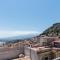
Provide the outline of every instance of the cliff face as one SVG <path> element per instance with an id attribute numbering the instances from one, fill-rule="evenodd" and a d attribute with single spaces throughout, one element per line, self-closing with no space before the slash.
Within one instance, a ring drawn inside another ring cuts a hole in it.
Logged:
<path id="1" fill-rule="evenodd" d="M 53 36 L 60 36 L 60 23 L 56 23 L 54 24 L 43 32 L 41 35 Z"/>

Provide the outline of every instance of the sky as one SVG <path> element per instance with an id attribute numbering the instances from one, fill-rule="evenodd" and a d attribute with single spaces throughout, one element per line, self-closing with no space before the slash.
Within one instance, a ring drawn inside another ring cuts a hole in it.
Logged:
<path id="1" fill-rule="evenodd" d="M 8 36 L 12 36 L 12 34 L 15 35 L 15 33 L 18 34 L 16 35 L 21 34 L 19 35 L 23 34 L 27 34 L 28 31 L 28 34 L 33 33 L 31 32 L 36 33 L 41 33 L 46 29 L 51 26 L 52 26 L 52 24 L 60 22 L 60 0 L 0 0 L 0 37 L 2 37 L 6 35 L 6 36 L 10 35 Z M 17 33 L 16 32 L 16 30 L 18 32 L 20 33 Z"/>

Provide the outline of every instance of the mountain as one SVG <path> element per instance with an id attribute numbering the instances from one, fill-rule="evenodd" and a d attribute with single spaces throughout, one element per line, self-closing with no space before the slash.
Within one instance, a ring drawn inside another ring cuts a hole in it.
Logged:
<path id="1" fill-rule="evenodd" d="M 60 36 L 60 23 L 56 23 L 54 24 L 43 32 L 43 33 L 39 35 L 37 34 L 30 34 L 24 35 L 16 36 L 5 38 L 0 38 L 0 41 L 8 41 L 21 40 L 30 39 L 30 38 L 39 36 L 43 35 L 50 36 Z"/>
<path id="2" fill-rule="evenodd" d="M 41 34 L 40 35 L 52 36 L 60 36 L 60 23 L 56 23 L 54 24 L 50 27 L 47 29 Z"/>
<path id="3" fill-rule="evenodd" d="M 0 41 L 3 42 L 10 41 L 21 40 L 29 39 L 37 35 L 38 34 L 26 34 L 28 35 L 23 35 L 10 37 L 6 38 L 1 38 Z"/>

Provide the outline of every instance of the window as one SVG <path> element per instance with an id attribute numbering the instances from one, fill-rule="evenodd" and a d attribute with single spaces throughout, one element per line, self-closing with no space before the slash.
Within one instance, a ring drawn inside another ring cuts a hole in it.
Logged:
<path id="1" fill-rule="evenodd" d="M 45 57 L 45 60 L 48 60 L 48 57 Z"/>
<path id="2" fill-rule="evenodd" d="M 42 60 L 48 60 L 48 57 L 42 57 Z"/>

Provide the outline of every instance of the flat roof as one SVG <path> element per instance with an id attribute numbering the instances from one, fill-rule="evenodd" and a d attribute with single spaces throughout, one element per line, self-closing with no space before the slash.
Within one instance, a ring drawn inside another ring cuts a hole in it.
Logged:
<path id="1" fill-rule="evenodd" d="M 41 52 L 46 52 L 51 50 L 51 48 L 41 47 L 32 47 L 34 48 L 30 47 L 26 47 L 32 50 L 38 52 L 36 53 Z"/>
<path id="2" fill-rule="evenodd" d="M 58 40 L 52 42 L 55 42 L 60 43 L 60 39 Z"/>
<path id="3" fill-rule="evenodd" d="M 60 48 L 54 48 L 56 47 L 51 48 L 47 47 L 48 48 L 44 47 L 32 47 L 34 48 L 30 47 L 27 47 L 27 48 L 32 50 L 38 53 L 38 54 L 46 52 L 53 51 L 53 52 L 56 51 L 60 51 Z"/>

